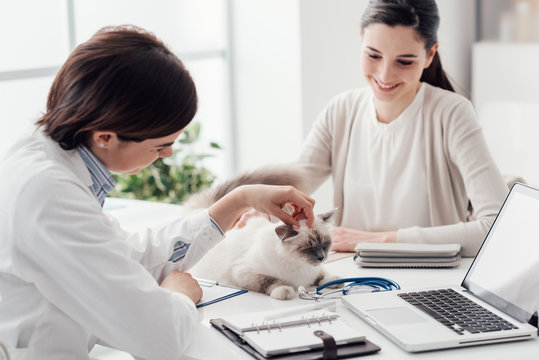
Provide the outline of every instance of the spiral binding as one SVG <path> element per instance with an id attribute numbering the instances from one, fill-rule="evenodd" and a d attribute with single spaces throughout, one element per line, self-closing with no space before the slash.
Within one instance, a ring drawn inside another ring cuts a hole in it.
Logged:
<path id="1" fill-rule="evenodd" d="M 275 320 L 269 321 L 264 321 L 261 323 L 251 323 L 251 327 L 244 330 L 245 331 L 256 330 L 257 334 L 264 332 L 271 333 L 271 330 L 278 328 L 280 333 L 282 331 L 283 327 L 306 324 L 310 329 L 311 325 L 315 326 L 317 325 L 321 326 L 322 322 L 332 324 L 332 320 L 338 319 L 339 315 L 325 312 L 319 315 L 313 314 L 309 316 L 302 315 L 299 319 L 292 321 L 283 323 L 280 321 Z"/>

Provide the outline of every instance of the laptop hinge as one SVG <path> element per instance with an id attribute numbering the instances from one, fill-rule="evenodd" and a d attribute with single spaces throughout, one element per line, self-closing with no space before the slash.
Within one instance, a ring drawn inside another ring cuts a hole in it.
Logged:
<path id="1" fill-rule="evenodd" d="M 538 317 L 538 313 L 536 310 L 530 319 L 528 323 L 537 328 L 538 328 L 538 337 L 539 335 Z"/>

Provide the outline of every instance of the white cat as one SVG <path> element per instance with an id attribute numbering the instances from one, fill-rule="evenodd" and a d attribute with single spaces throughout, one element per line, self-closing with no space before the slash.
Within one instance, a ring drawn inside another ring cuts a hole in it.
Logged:
<path id="1" fill-rule="evenodd" d="M 304 223 L 296 230 L 282 223 L 274 224 L 264 217 L 251 218 L 243 228 L 235 228 L 227 232 L 225 239 L 209 251 L 190 271 L 196 277 L 217 280 L 222 284 L 233 286 L 269 295 L 274 298 L 282 300 L 296 298 L 298 286 L 310 288 L 339 278 L 325 271 L 322 264 L 327 258 L 331 243 L 331 221 L 334 211 L 317 216 L 312 228 L 308 228 Z M 266 168 L 239 176 L 196 196 L 185 205 L 191 208 L 206 207 L 239 185 L 256 183 L 301 186 L 302 174 L 292 169 Z"/>
<path id="2" fill-rule="evenodd" d="M 328 213 L 319 216 L 315 222 L 312 229 L 303 224 L 297 231 L 286 225 L 275 225 L 262 216 L 250 219 L 244 228 L 231 230 L 226 234 L 226 238 L 209 251 L 191 271 L 195 277 L 218 280 L 222 284 L 226 284 L 269 295 L 274 298 L 282 300 L 296 298 L 298 286 L 310 288 L 338 278 L 324 270 L 322 263 L 327 259 L 328 251 L 331 245 L 331 237 L 328 221 L 333 213 Z"/>

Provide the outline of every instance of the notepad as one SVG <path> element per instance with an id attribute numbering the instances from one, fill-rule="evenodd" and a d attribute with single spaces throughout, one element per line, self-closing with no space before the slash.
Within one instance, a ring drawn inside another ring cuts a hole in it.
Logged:
<path id="1" fill-rule="evenodd" d="M 321 330 L 333 337 L 338 347 L 345 344 L 365 342 L 365 338 L 360 332 L 344 323 L 339 315 L 324 309 L 288 316 L 273 320 L 263 320 L 273 313 L 271 311 L 230 316 L 220 319 L 225 326 L 239 335 L 247 343 L 263 356 L 268 357 L 282 354 L 300 352 L 323 348 L 323 343 L 321 339 L 314 335 L 314 331 Z"/>
<path id="2" fill-rule="evenodd" d="M 451 267 L 458 265 L 461 259 L 460 250 L 461 248 L 459 244 L 424 244 L 402 243 L 360 243 L 355 247 L 358 251 L 354 257 L 354 261 L 359 265 L 363 267 Z"/>

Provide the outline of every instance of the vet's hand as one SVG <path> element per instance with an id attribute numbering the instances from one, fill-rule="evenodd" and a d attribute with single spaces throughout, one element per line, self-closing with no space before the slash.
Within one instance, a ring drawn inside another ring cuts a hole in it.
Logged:
<path id="1" fill-rule="evenodd" d="M 259 212 L 263 214 L 273 215 L 288 225 L 297 228 L 300 226 L 298 220 L 305 219 L 308 227 L 312 227 L 314 220 L 313 208 L 316 201 L 304 193 L 291 186 L 248 185 L 244 189 L 250 194 L 247 200 L 250 205 Z M 285 207 L 292 210 L 286 211 Z"/>
<path id="2" fill-rule="evenodd" d="M 181 293 L 189 297 L 195 304 L 202 298 L 203 292 L 197 280 L 196 280 L 188 273 L 183 273 L 178 271 L 174 271 L 167 275 L 160 285 L 161 287 L 166 288 L 172 291 Z"/>
<path id="3" fill-rule="evenodd" d="M 312 227 L 314 220 L 313 208 L 315 203 L 314 199 L 303 193 L 291 186 L 258 185 L 244 185 L 236 188 L 227 194 L 211 206 L 208 211 L 211 217 L 220 225 L 221 229 L 228 230 L 232 225 L 236 223 L 241 214 L 249 208 L 253 208 L 263 215 L 273 215 L 288 225 L 298 228 L 300 225 L 297 218 L 304 218 L 308 227 Z M 291 210 L 285 211 L 285 207 Z"/>
<path id="4" fill-rule="evenodd" d="M 345 227 L 337 227 L 333 229 L 333 240 L 331 250 L 338 251 L 346 251 L 353 252 L 356 245 L 360 242 L 397 242 L 397 231 L 385 232 L 371 232 L 347 228 Z"/>
<path id="5" fill-rule="evenodd" d="M 252 208 L 248 208 L 250 209 L 245 210 L 236 220 L 232 227 L 241 228 L 242 228 L 247 224 L 248 220 L 252 218 L 257 217 L 263 216 L 267 218 L 268 216 L 262 214 L 256 210 Z"/>

